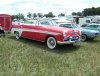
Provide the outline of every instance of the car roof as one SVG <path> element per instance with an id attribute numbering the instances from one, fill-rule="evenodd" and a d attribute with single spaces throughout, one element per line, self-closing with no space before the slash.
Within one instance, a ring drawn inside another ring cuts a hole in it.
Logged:
<path id="1" fill-rule="evenodd" d="M 75 24 L 71 22 L 65 22 L 63 23 L 58 23 L 61 24 Z"/>
<path id="2" fill-rule="evenodd" d="M 54 20 L 47 18 L 40 19 L 42 18 L 36 20 L 39 21 L 46 21 L 50 20 L 54 21 Z"/>
<path id="3" fill-rule="evenodd" d="M 99 25 L 100 27 L 100 24 L 93 23 L 91 24 L 86 24 L 89 25 Z"/>

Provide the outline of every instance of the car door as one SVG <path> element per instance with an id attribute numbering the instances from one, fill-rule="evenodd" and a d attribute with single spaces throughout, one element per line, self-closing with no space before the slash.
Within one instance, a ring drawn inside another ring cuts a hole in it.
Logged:
<path id="1" fill-rule="evenodd" d="M 99 29 L 99 25 L 91 25 L 91 29 L 94 30 L 100 31 Z"/>
<path id="2" fill-rule="evenodd" d="M 26 25 L 21 25 L 22 32 L 21 36 L 25 38 L 32 39 L 33 39 L 33 32 L 34 34 L 33 29 L 35 28 L 31 25 L 27 25 L 25 24 Z"/>
<path id="3" fill-rule="evenodd" d="M 47 34 L 45 26 L 48 26 L 50 24 L 46 21 L 39 21 L 37 25 L 35 27 L 34 25 L 34 30 L 33 39 L 41 41 L 45 41 L 45 36 L 46 38 Z"/>

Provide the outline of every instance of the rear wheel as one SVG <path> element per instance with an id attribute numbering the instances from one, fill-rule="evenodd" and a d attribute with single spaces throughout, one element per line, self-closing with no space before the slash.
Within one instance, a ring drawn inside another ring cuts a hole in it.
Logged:
<path id="1" fill-rule="evenodd" d="M 85 34 L 81 35 L 81 37 L 82 41 L 86 41 L 87 40 L 87 36 Z"/>
<path id="2" fill-rule="evenodd" d="M 0 38 L 2 35 L 3 34 L 0 34 Z"/>
<path id="3" fill-rule="evenodd" d="M 57 44 L 56 39 L 53 37 L 48 37 L 46 42 L 48 47 L 51 49 L 52 49 L 56 48 Z"/>
<path id="4" fill-rule="evenodd" d="M 20 35 L 19 32 L 15 32 L 16 39 L 20 39 Z"/>
<path id="5" fill-rule="evenodd" d="M 5 37 L 5 31 L 4 30 L 0 30 L 0 38 L 1 36 Z"/>

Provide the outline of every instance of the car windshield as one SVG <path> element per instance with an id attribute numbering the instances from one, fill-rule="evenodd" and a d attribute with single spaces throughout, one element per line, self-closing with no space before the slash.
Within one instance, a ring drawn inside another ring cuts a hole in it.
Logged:
<path id="1" fill-rule="evenodd" d="M 87 27 L 94 28 L 98 28 L 98 25 L 87 25 Z"/>
<path id="2" fill-rule="evenodd" d="M 39 24 L 42 25 L 48 25 L 46 26 L 50 25 L 54 25 L 52 26 L 56 25 L 56 22 L 52 20 L 43 20 L 39 21 Z"/>
<path id="3" fill-rule="evenodd" d="M 72 28 L 77 29 L 75 28 L 80 28 L 78 25 L 74 24 L 60 24 L 60 27 Z"/>
<path id="4" fill-rule="evenodd" d="M 59 26 L 61 27 L 72 28 L 73 28 L 71 24 L 60 24 Z"/>
<path id="5" fill-rule="evenodd" d="M 72 23 L 73 28 L 80 28 L 79 25 L 73 24 Z"/>

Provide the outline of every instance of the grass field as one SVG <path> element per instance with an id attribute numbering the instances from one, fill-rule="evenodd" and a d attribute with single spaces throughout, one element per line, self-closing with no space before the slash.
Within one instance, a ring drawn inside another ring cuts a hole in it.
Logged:
<path id="1" fill-rule="evenodd" d="M 4 38 L 0 38 L 0 76 L 100 76 L 100 37 L 97 38 L 93 41 L 82 42 L 80 45 L 68 46 L 59 46 L 57 49 L 53 50 L 48 49 L 44 43 L 39 42 L 26 39 L 24 39 L 16 40 L 14 36 L 10 35 L 12 36 L 7 36 Z"/>

